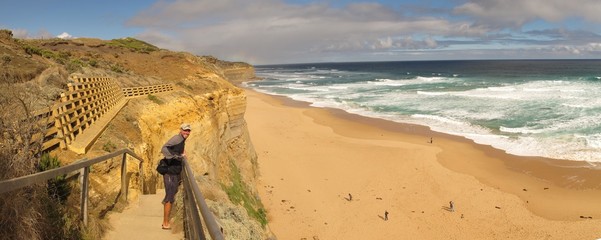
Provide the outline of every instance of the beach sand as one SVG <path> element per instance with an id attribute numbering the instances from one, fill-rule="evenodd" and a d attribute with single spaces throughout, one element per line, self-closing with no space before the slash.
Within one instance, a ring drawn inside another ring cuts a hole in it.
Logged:
<path id="1" fill-rule="evenodd" d="M 433 132 L 426 127 L 392 122 L 349 114 L 339 110 L 308 107 L 308 104 L 246 90 L 248 103 L 245 117 L 252 141 L 259 158 L 260 183 L 257 187 L 262 201 L 268 213 L 269 227 L 278 239 L 530 239 L 596 239 L 601 237 L 601 192 L 599 188 L 601 171 L 581 167 L 586 163 L 509 155 L 492 147 L 475 144 L 464 138 Z M 454 201 L 454 213 L 449 210 L 449 201 Z M 386 221 L 385 212 L 389 213 Z"/>

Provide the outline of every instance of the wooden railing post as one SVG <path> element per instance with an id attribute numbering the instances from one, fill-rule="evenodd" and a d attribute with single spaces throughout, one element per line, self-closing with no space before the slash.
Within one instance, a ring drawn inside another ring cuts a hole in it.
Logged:
<path id="1" fill-rule="evenodd" d="M 80 210 L 81 218 L 85 227 L 87 227 L 88 217 L 88 193 L 89 177 L 90 167 L 88 166 L 81 169 L 80 179 L 81 185 L 81 212 Z"/>
<path id="2" fill-rule="evenodd" d="M 126 153 L 123 153 L 123 155 L 121 165 L 121 192 L 126 202 L 128 198 L 128 192 L 127 169 L 127 160 L 126 162 L 127 157 Z"/>
<path id="3" fill-rule="evenodd" d="M 144 194 L 144 178 L 143 167 L 143 163 L 141 160 L 139 163 L 139 171 L 138 169 L 139 174 L 140 188 L 141 194 Z"/>

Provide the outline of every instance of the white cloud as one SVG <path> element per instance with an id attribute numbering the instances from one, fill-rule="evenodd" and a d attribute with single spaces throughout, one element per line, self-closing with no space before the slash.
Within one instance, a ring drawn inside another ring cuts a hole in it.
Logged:
<path id="1" fill-rule="evenodd" d="M 73 37 L 73 36 L 66 32 L 64 32 L 55 37 L 62 39 L 72 39 Z"/>
<path id="2" fill-rule="evenodd" d="M 590 51 L 601 51 L 601 42 L 594 42 L 596 43 L 591 43 L 587 44 L 587 50 Z"/>
<path id="3" fill-rule="evenodd" d="M 261 0 L 249 2 L 242 0 L 220 1 L 194 1 L 180 0 L 169 3 L 160 2 L 129 21 L 129 25 L 145 27 L 149 31 L 137 36 L 165 48 L 181 48 L 201 54 L 208 54 L 231 60 L 246 60 L 231 58 L 242 56 L 253 56 L 264 62 L 279 62 L 321 53 L 336 51 L 366 51 L 372 49 L 390 49 L 407 47 L 414 48 L 433 48 L 432 42 L 425 44 L 408 44 L 394 40 L 396 36 L 411 36 L 415 34 L 442 35 L 482 35 L 482 29 L 458 27 L 467 23 L 451 23 L 443 19 L 429 18 L 408 18 L 383 5 L 375 3 L 362 3 L 352 4 L 342 8 L 335 8 L 322 4 L 294 5 L 274 0 Z M 145 38 L 149 32 L 169 32 L 171 37 L 164 37 L 158 42 L 153 42 L 151 38 Z M 462 29 L 457 34 L 453 29 Z"/>
<path id="4" fill-rule="evenodd" d="M 175 0 L 170 1 L 160 1 L 131 19 L 127 25 L 146 29 L 137 37 L 163 48 L 187 51 L 202 55 L 212 55 L 222 59 L 237 61 L 250 61 L 255 64 L 318 61 L 336 58 L 358 61 L 362 58 L 385 55 L 384 51 L 392 52 L 391 57 L 405 58 L 410 50 L 413 56 L 442 56 L 441 51 L 448 47 L 455 49 L 466 49 L 472 44 L 479 47 L 485 46 L 494 49 L 496 45 L 503 54 L 516 53 L 526 56 L 523 49 L 507 51 L 508 45 L 515 44 L 520 46 L 541 44 L 540 49 L 549 49 L 556 46 L 575 44 L 574 48 L 582 52 L 587 42 L 601 42 L 601 36 L 591 33 L 585 41 L 583 35 L 561 36 L 556 30 L 553 44 L 538 38 L 525 39 L 520 37 L 528 34 L 518 31 L 523 25 L 534 20 L 557 21 L 577 17 L 593 22 L 601 22 L 601 0 L 473 0 L 453 8 L 453 18 L 420 14 L 406 14 L 379 3 L 355 3 L 340 7 L 333 7 L 324 3 L 289 4 L 279 0 L 229 0 L 225 1 L 203 0 Z M 464 51 L 463 54 L 473 53 L 473 57 L 484 56 L 476 51 Z M 538 31 L 539 37 L 554 31 Z M 422 50 L 430 52 L 425 54 L 417 54 Z M 448 56 L 459 57 L 455 52 Z M 486 54 L 495 55 L 485 49 Z M 579 52 L 566 50 L 562 52 Z M 578 37 L 578 41 L 570 42 Z M 466 47 L 456 47 L 462 44 Z"/>

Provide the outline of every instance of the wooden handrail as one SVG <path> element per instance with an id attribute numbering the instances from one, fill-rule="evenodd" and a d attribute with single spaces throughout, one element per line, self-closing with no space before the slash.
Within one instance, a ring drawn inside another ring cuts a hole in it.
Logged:
<path id="1" fill-rule="evenodd" d="M 139 169 L 140 179 L 143 179 L 143 160 L 132 151 L 128 149 L 122 149 L 111 153 L 91 159 L 80 160 L 68 165 L 29 175 L 17 178 L 0 181 L 0 194 L 12 191 L 30 185 L 43 182 L 56 177 L 74 172 L 80 170 L 81 194 L 81 208 L 80 217 L 84 224 L 87 225 L 88 187 L 89 182 L 88 178 L 91 165 L 105 161 L 117 156 L 121 155 L 123 156 L 121 164 L 121 188 L 120 193 L 123 198 L 127 200 L 128 192 L 128 186 L 126 176 L 127 169 L 126 164 L 126 158 L 128 154 L 138 160 L 139 160 Z M 141 182 L 141 189 L 143 189 L 143 180 Z"/>
<path id="2" fill-rule="evenodd" d="M 122 154 L 128 154 L 138 160 L 142 163 L 143 159 L 139 157 L 132 151 L 128 149 L 122 149 L 112 153 L 91 159 L 87 160 L 83 160 L 77 161 L 75 163 L 57 168 L 17 178 L 0 181 L 0 193 L 4 193 L 20 188 L 30 185 L 48 180 L 59 176 L 65 174 L 78 170 L 109 159 L 118 156 Z"/>
<path id="3" fill-rule="evenodd" d="M 186 194 L 185 198 L 187 200 L 184 205 L 187 210 L 183 212 L 190 214 L 190 220 L 193 222 L 187 226 L 187 239 L 205 239 L 204 233 L 200 222 L 198 218 L 198 212 L 199 210 L 205 223 L 212 240 L 224 240 L 223 234 L 215 218 L 207 205 L 195 179 L 194 173 L 188 163 L 186 157 L 183 160 L 183 175 L 184 189 Z M 194 206 L 187 206 L 186 204 L 193 205 Z"/>

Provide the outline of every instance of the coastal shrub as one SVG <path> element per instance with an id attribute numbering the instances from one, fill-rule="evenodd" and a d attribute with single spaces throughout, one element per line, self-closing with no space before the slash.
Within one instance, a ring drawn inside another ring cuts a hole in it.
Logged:
<path id="1" fill-rule="evenodd" d="M 64 203 L 70 194 L 70 187 L 69 187 L 66 179 L 66 175 L 62 175 L 55 178 L 48 180 L 47 186 L 48 190 L 49 197 L 58 200 L 61 204 Z M 41 172 L 52 169 L 60 167 L 61 163 L 57 157 L 50 156 L 48 153 L 44 153 L 41 158 L 38 164 L 38 170 Z"/>
<path id="2" fill-rule="evenodd" d="M 159 48 L 155 46 L 140 40 L 133 38 L 127 37 L 129 38 L 114 39 L 110 41 L 107 45 L 118 47 L 126 48 L 134 52 L 144 53 L 148 53 L 159 50 Z"/>
<path id="3" fill-rule="evenodd" d="M 97 67 L 98 65 L 98 64 L 97 60 L 93 59 L 92 59 L 88 61 L 88 64 L 92 67 Z"/>
<path id="4" fill-rule="evenodd" d="M 4 54 L 3 53 L 1 58 L 2 62 L 2 65 L 6 65 L 10 63 L 12 60 L 12 56 L 9 55 L 5 53 Z"/>
<path id="5" fill-rule="evenodd" d="M 57 55 L 58 58 L 65 59 L 65 60 L 70 58 L 72 54 L 70 52 L 66 51 L 60 51 Z"/>
<path id="6" fill-rule="evenodd" d="M 71 188 L 65 174 L 47 181 L 47 195 L 43 197 L 44 209 L 44 232 L 49 235 L 43 237 L 46 239 L 81 239 L 79 216 L 75 211 L 69 211 L 69 208 L 66 204 L 71 192 Z M 57 157 L 51 156 L 47 153 L 43 153 L 38 164 L 38 171 L 42 172 L 60 167 L 61 163 Z"/>
<path id="7" fill-rule="evenodd" d="M 25 45 L 23 48 L 26 53 L 30 55 L 37 55 L 41 56 L 42 54 L 42 50 L 40 48 L 28 45 Z"/>
<path id="8" fill-rule="evenodd" d="M 124 69 L 119 65 L 115 64 L 117 65 L 111 65 L 110 70 L 111 68 L 111 71 L 118 73 L 124 73 Z"/>
<path id="9" fill-rule="evenodd" d="M 82 67 L 84 64 L 83 62 L 77 59 L 72 59 L 74 60 L 69 61 L 66 66 L 67 71 L 70 73 L 76 72 L 82 69 Z"/>
<path id="10" fill-rule="evenodd" d="M 155 103 L 160 105 L 163 104 L 163 101 L 161 100 L 157 97 L 154 95 L 150 94 L 146 97 L 148 97 L 148 99 Z"/>
<path id="11" fill-rule="evenodd" d="M 179 86 L 185 88 L 189 90 L 193 90 L 193 87 L 190 86 L 180 81 L 176 82 L 177 83 L 175 84 Z"/>
<path id="12" fill-rule="evenodd" d="M 103 146 L 102 149 L 107 152 L 112 152 L 116 150 L 117 148 L 116 144 L 112 143 L 111 141 L 107 141 Z"/>
<path id="13" fill-rule="evenodd" d="M 23 48 L 26 53 L 30 55 L 36 55 L 41 56 L 45 58 L 54 60 L 60 63 L 64 63 L 66 59 L 64 58 L 64 54 L 62 55 L 51 50 L 41 48 L 34 46 L 28 45 L 24 45 Z"/>
<path id="14" fill-rule="evenodd" d="M 231 202 L 235 204 L 242 204 L 249 216 L 255 219 L 264 227 L 267 223 L 267 215 L 265 210 L 261 202 L 256 198 L 254 196 L 249 189 L 249 187 L 244 183 L 239 170 L 237 166 L 230 160 L 230 165 L 232 173 L 231 176 L 231 186 L 227 186 L 222 184 L 222 187 L 228 196 Z"/>
<path id="15" fill-rule="evenodd" d="M 64 60 L 56 53 L 50 50 L 44 49 L 40 49 L 40 53 L 39 55 L 48 59 L 58 60 Z M 64 61 L 60 61 L 62 62 Z"/>

